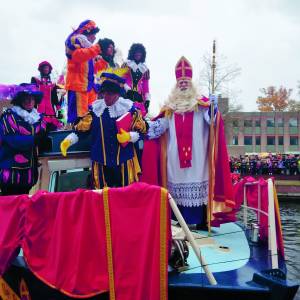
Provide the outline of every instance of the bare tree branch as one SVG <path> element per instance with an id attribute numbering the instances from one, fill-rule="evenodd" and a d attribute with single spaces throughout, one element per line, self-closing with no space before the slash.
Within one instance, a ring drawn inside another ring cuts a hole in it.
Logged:
<path id="1" fill-rule="evenodd" d="M 229 83 L 232 83 L 241 73 L 241 68 L 234 64 L 228 64 L 227 59 L 224 55 L 217 55 L 216 59 L 215 80 L 215 91 L 218 93 L 228 95 L 230 92 L 228 87 Z M 208 93 L 211 93 L 212 87 L 211 79 L 212 65 L 212 59 L 211 54 L 207 52 L 207 53 L 203 55 L 202 61 L 204 66 L 200 71 L 199 81 L 200 87 L 207 89 Z"/>

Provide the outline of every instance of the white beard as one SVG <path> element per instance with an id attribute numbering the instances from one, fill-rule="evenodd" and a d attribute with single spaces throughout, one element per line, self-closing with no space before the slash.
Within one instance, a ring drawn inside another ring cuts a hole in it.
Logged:
<path id="1" fill-rule="evenodd" d="M 192 83 L 191 85 L 187 90 L 181 91 L 176 85 L 173 89 L 167 100 L 164 105 L 164 107 L 168 108 L 178 113 L 182 113 L 195 110 L 196 107 L 198 102 L 197 103 L 197 98 L 199 98 L 199 96 L 196 89 Z"/>

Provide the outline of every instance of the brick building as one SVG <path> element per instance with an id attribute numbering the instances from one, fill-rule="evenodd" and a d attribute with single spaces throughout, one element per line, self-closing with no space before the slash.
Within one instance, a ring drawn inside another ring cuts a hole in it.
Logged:
<path id="1" fill-rule="evenodd" d="M 274 153 L 278 152 L 285 153 L 300 153 L 300 147 L 299 143 L 300 139 L 300 112 L 230 112 L 225 115 L 225 127 L 227 142 L 229 148 L 229 152 L 238 146 L 243 146 L 245 152 L 255 153 L 264 152 L 270 152 Z"/>

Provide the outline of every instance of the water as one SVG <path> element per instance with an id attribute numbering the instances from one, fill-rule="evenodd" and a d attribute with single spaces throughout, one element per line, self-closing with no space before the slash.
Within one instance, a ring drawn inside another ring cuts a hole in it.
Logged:
<path id="1" fill-rule="evenodd" d="M 289 200 L 280 202 L 280 210 L 281 218 L 283 233 L 285 253 L 286 263 L 288 271 L 287 276 L 288 279 L 293 280 L 300 282 L 300 220 L 300 202 L 298 198 L 298 202 Z M 300 291 L 298 290 L 295 300 L 300 300 Z"/>

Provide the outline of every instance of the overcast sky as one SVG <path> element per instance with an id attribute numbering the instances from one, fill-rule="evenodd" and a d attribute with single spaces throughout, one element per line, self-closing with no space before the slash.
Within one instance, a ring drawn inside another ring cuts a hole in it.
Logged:
<path id="1" fill-rule="evenodd" d="M 68 34 L 85 19 L 93 19 L 101 30 L 96 39 L 107 37 L 113 39 L 126 58 L 131 44 L 138 42 L 145 44 L 147 52 L 146 62 L 151 71 L 150 91 L 152 95 L 151 112 L 157 112 L 160 104 L 166 99 L 175 82 L 174 67 L 178 59 L 184 54 L 193 64 L 195 82 L 203 65 L 202 55 L 211 49 L 213 39 L 217 39 L 217 51 L 226 56 L 228 62 L 237 64 L 242 70 L 241 76 L 232 83 L 232 88 L 239 91 L 237 102 L 243 105 L 245 111 L 256 110 L 256 99 L 260 94 L 259 89 L 270 85 L 283 86 L 294 89 L 293 98 L 298 99 L 296 91 L 297 82 L 300 78 L 300 1 L 296 0 L 154 0 L 147 1 L 143 0 L 43 0 L 37 1 L 29 0 L 11 1 L 1 3 L 0 32 L 1 36 L 0 59 L 0 83 L 12 84 L 29 81 L 32 75 L 37 74 L 37 66 L 40 61 L 48 60 L 59 73 L 65 65 L 64 42 Z"/>

